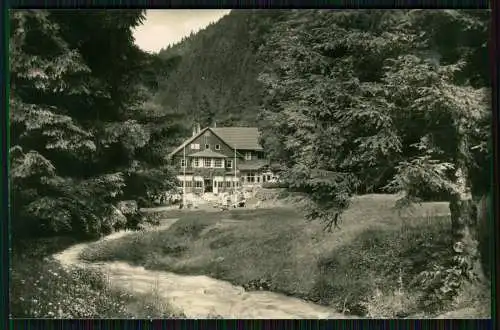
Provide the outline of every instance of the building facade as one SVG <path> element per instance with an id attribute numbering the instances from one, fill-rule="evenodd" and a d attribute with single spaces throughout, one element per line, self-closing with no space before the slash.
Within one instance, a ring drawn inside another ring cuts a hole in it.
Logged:
<path id="1" fill-rule="evenodd" d="M 232 191 L 244 187 L 258 186 L 274 179 L 274 174 L 270 171 L 269 162 L 259 142 L 259 133 L 256 127 L 207 127 L 201 130 L 199 126 L 194 128 L 192 136 L 184 141 L 181 145 L 168 155 L 170 160 L 176 167 L 178 171 L 178 179 L 187 192 L 194 192 L 201 193 L 208 192 L 219 193 Z"/>

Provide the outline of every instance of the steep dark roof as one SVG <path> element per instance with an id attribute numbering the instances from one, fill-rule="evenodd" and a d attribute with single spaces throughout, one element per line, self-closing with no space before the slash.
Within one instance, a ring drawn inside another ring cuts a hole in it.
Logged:
<path id="1" fill-rule="evenodd" d="M 224 155 L 213 151 L 208 149 L 206 149 L 189 155 L 186 157 L 205 157 L 222 158 L 226 158 L 228 157 Z"/>
<path id="2" fill-rule="evenodd" d="M 219 127 L 217 128 L 211 128 L 211 130 L 228 144 L 234 148 L 239 149 L 259 150 L 263 150 L 262 146 L 259 143 L 259 135 L 258 128 L 254 127 Z"/>
<path id="3" fill-rule="evenodd" d="M 171 157 L 181 150 L 202 134 L 208 130 L 210 130 L 227 144 L 231 148 L 262 151 L 263 149 L 259 142 L 259 135 L 258 128 L 254 127 L 224 127 L 216 128 L 206 127 L 195 135 L 189 138 L 173 151 L 168 154 L 168 157 Z M 238 151 L 238 157 L 242 156 Z"/>
<path id="4" fill-rule="evenodd" d="M 168 157 L 171 157 L 179 151 L 181 150 L 198 137 L 202 134 L 207 130 L 209 129 L 208 127 L 201 130 L 197 134 L 192 136 L 186 140 L 178 147 L 174 150 L 168 154 Z"/>

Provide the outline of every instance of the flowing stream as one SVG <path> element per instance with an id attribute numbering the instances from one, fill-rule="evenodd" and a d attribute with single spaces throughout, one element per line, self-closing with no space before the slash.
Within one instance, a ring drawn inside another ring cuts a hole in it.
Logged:
<path id="1" fill-rule="evenodd" d="M 149 270 L 122 262 L 87 263 L 79 259 L 80 252 L 92 243 L 84 243 L 75 245 L 53 256 L 66 267 L 74 266 L 89 267 L 95 267 L 107 274 L 111 285 L 121 289 L 125 289 L 132 293 L 144 293 L 157 292 L 159 297 L 175 309 L 182 311 L 189 318 L 206 318 L 212 316 L 218 316 L 224 318 L 255 319 L 272 318 L 276 319 L 299 318 L 336 319 L 348 317 L 340 313 L 336 313 L 330 308 L 280 294 L 266 291 L 246 292 L 242 287 L 233 285 L 228 282 L 214 279 L 206 276 L 199 276 L 181 275 L 169 272 Z M 153 230 L 164 230 L 171 226 L 177 219 L 169 219 Z M 118 232 L 103 238 L 103 240 L 116 239 L 127 235 L 132 232 Z"/>

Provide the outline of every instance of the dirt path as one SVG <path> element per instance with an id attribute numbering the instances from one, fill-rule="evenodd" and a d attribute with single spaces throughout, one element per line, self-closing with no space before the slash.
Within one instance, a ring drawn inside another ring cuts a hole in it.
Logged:
<path id="1" fill-rule="evenodd" d="M 111 285 L 137 293 L 157 292 L 160 299 L 176 309 L 180 310 L 189 318 L 205 318 L 211 316 L 219 316 L 225 318 L 250 318 L 254 319 L 273 318 L 283 319 L 290 318 L 317 318 L 321 319 L 332 318 L 348 318 L 344 315 L 335 313 L 329 308 L 272 292 L 247 292 L 241 287 L 205 276 L 196 276 L 180 275 L 168 272 L 147 270 L 142 267 L 132 266 L 123 262 L 110 262 L 95 264 L 89 264 L 79 260 L 79 254 L 89 243 L 75 245 L 54 256 L 58 260 L 65 266 L 96 267 L 108 275 Z M 151 230 L 165 230 L 179 219 L 170 219 L 163 222 L 161 226 Z M 106 237 L 102 240 L 116 239 L 130 234 L 132 232 L 119 232 Z"/>

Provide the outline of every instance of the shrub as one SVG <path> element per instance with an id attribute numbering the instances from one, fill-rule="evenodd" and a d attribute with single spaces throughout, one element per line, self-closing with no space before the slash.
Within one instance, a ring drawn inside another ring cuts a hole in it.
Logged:
<path id="1" fill-rule="evenodd" d="M 286 183 L 282 182 L 267 182 L 262 184 L 262 188 L 270 189 L 281 188 L 288 188 L 288 185 Z"/>
<path id="2" fill-rule="evenodd" d="M 412 311 L 417 303 L 414 294 L 418 293 L 418 297 L 424 297 L 420 282 L 416 280 L 419 274 L 429 269 L 429 262 L 433 261 L 444 266 L 451 258 L 448 217 L 433 217 L 426 219 L 412 219 L 412 223 L 403 224 L 400 228 L 386 229 L 372 229 L 364 231 L 351 242 L 336 249 L 318 261 L 318 265 L 320 273 L 316 280 L 314 289 L 311 293 L 314 299 L 324 303 L 336 305 L 339 310 L 345 309 L 356 315 L 364 316 L 370 313 L 390 318 L 398 313 L 408 313 Z M 394 293 L 402 285 L 411 295 L 414 302 L 412 306 L 404 297 L 399 297 Z M 390 311 L 386 309 L 390 307 L 390 301 L 401 300 L 401 306 L 408 310 L 399 310 L 395 307 Z M 381 291 L 381 296 L 375 293 Z"/>
<path id="3" fill-rule="evenodd" d="M 367 301 L 362 304 L 366 311 L 366 316 L 372 318 L 402 318 L 407 317 L 415 311 L 415 298 L 410 293 L 403 290 L 399 290 L 387 292 L 383 292 L 379 289 L 375 289 L 373 294 L 369 297 Z"/>
<path id="4" fill-rule="evenodd" d="M 127 228 L 135 230 L 140 228 L 140 225 L 144 223 L 145 222 L 145 218 L 143 214 L 140 212 L 139 211 L 129 214 L 126 215 L 127 219 Z"/>
<path id="5" fill-rule="evenodd" d="M 161 213 L 163 212 L 151 212 L 149 213 L 143 213 L 144 218 L 144 222 L 149 225 L 156 226 L 160 225 L 160 220 L 165 216 Z"/>
<path id="6" fill-rule="evenodd" d="M 186 219 L 181 222 L 177 222 L 172 225 L 171 230 L 175 235 L 184 236 L 190 236 L 194 238 L 198 237 L 201 232 L 210 225 L 210 223 L 201 221 L 198 219 Z"/>
<path id="7" fill-rule="evenodd" d="M 138 230 L 148 226 L 158 226 L 163 215 L 159 212 L 154 212 L 147 213 L 136 210 L 137 211 L 126 214 L 127 223 L 126 224 L 126 228 L 134 230 Z"/>
<path id="8" fill-rule="evenodd" d="M 444 310 L 452 304 L 455 299 L 468 283 L 472 283 L 477 280 L 476 275 L 468 268 L 463 256 L 458 255 L 453 257 L 451 262 L 441 265 L 434 264 L 432 269 L 428 271 L 424 271 L 419 274 L 419 278 L 423 293 L 419 303 L 423 311 L 434 312 Z"/>
<path id="9" fill-rule="evenodd" d="M 178 186 L 178 183 L 172 168 L 163 166 L 150 168 L 145 163 L 137 163 L 136 166 L 128 170 L 125 177 L 126 186 L 124 189 L 124 196 L 129 199 L 137 201 L 140 207 L 154 207 L 154 198 L 144 196 L 156 196 L 164 192 L 175 191 Z"/>

